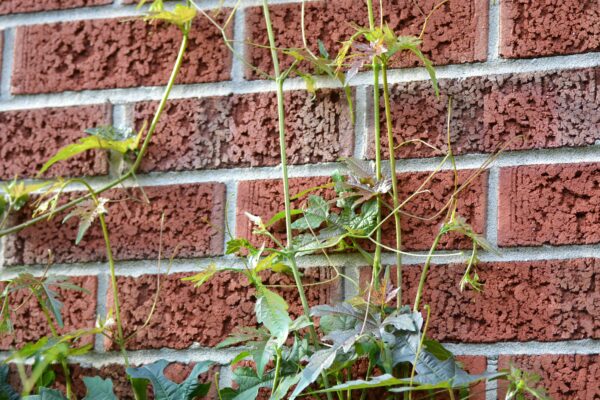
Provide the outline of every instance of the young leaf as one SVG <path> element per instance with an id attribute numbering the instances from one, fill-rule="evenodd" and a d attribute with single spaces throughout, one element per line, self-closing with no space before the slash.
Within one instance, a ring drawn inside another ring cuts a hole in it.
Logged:
<path id="1" fill-rule="evenodd" d="M 174 24 L 180 27 L 182 27 L 187 23 L 191 21 L 195 18 L 196 14 L 196 8 L 192 7 L 188 7 L 177 3 L 173 11 L 159 10 L 161 11 L 152 11 L 144 18 L 147 20 L 159 20 Z"/>
<path id="2" fill-rule="evenodd" d="M 92 200 L 87 200 L 77 205 L 69 214 L 65 216 L 62 222 L 63 224 L 73 217 L 77 216 L 80 220 L 78 231 L 75 243 L 77 245 L 79 244 L 95 219 L 101 214 L 108 214 L 105 205 L 109 200 L 105 198 L 98 198 L 98 205 Z"/>
<path id="3" fill-rule="evenodd" d="M 92 130 L 85 131 L 89 133 L 93 131 L 92 136 L 88 136 L 80 139 L 77 143 L 70 144 L 62 148 L 51 158 L 44 164 L 38 173 L 39 176 L 49 169 L 53 165 L 58 162 L 68 159 L 83 152 L 94 149 L 112 150 L 124 154 L 129 151 L 135 150 L 139 145 L 142 133 L 142 130 L 135 136 L 130 136 L 122 132 L 117 131 L 113 127 L 113 136 L 123 140 L 108 140 L 102 137 L 108 135 L 105 127 L 103 131 L 98 128 L 98 131 Z"/>
<path id="4" fill-rule="evenodd" d="M 193 283 L 195 287 L 200 287 L 214 276 L 217 272 L 217 266 L 213 263 L 206 268 L 202 271 L 192 276 L 187 277 L 180 279 L 183 281 L 188 281 Z"/>
<path id="5" fill-rule="evenodd" d="M 275 293 L 263 287 L 259 288 L 257 303 L 255 305 L 255 310 L 257 321 L 265 326 L 275 338 L 278 346 L 282 346 L 287 339 L 289 332 L 290 326 L 292 322 L 287 311 L 288 305 L 282 297 Z"/>
<path id="6" fill-rule="evenodd" d="M 198 383 L 198 375 L 205 373 L 214 362 L 208 361 L 197 363 L 188 377 L 183 383 L 177 384 L 165 377 L 163 373 L 168 363 L 166 360 L 159 360 L 152 364 L 136 368 L 127 368 L 127 373 L 131 378 L 138 379 L 144 379 L 150 381 L 153 387 L 154 395 L 156 400 L 191 400 L 205 395 L 208 391 L 210 384 L 202 384 Z"/>
<path id="7" fill-rule="evenodd" d="M 87 389 L 87 393 L 83 400 L 118 400 L 113 391 L 113 382 L 109 379 L 103 379 L 99 377 L 83 377 L 83 381 Z"/>

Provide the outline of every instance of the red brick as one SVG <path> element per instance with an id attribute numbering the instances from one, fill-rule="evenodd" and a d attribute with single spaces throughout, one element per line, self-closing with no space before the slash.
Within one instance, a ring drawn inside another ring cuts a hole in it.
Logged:
<path id="1" fill-rule="evenodd" d="M 158 256 L 160 247 L 161 215 L 165 217 L 162 235 L 162 254 L 166 257 L 173 255 L 184 258 L 222 254 L 223 238 L 224 199 L 225 189 L 223 184 L 204 183 L 200 184 L 147 187 L 143 190 L 151 203 L 146 205 L 139 189 L 127 190 L 120 189 L 107 192 L 101 195 L 114 201 L 107 205 L 108 213 L 106 219 L 110 235 L 113 253 L 116 260 L 143 259 L 154 259 Z M 106 258 L 104 241 L 98 221 L 94 223 L 78 247 L 74 244 L 78 225 L 77 217 L 70 220 L 64 225 L 60 225 L 64 215 L 57 215 L 53 220 L 42 222 L 27 228 L 7 239 L 5 251 L 6 261 L 9 265 L 43 263 L 47 261 L 48 249 L 52 252 L 54 261 L 61 263 L 99 261 Z M 23 212 L 18 222 L 26 218 L 27 212 Z"/>
<path id="2" fill-rule="evenodd" d="M 161 278 L 160 298 L 158 302 L 156 311 L 147 327 L 139 332 L 127 345 L 129 349 L 160 348 L 166 347 L 178 349 L 188 348 L 195 343 L 205 346 L 213 346 L 224 339 L 238 327 L 256 325 L 254 314 L 255 292 L 243 275 L 228 272 L 218 274 L 199 288 L 195 288 L 190 282 L 182 282 L 181 278 L 188 275 L 174 274 Z M 122 315 L 126 335 L 142 325 L 147 318 L 155 297 L 157 279 L 157 275 L 145 275 L 138 277 L 118 277 Z M 290 305 L 290 315 L 297 316 L 301 314 L 301 306 L 292 278 L 284 275 L 273 274 L 264 277 L 265 284 L 276 285 L 290 285 L 286 288 L 274 289 L 283 295 Z M 330 284 L 306 287 L 307 299 L 311 305 L 327 303 L 339 299 L 339 279 Z M 313 268 L 305 271 L 304 283 L 322 282 L 333 277 L 333 270 Z M 109 292 L 108 307 L 112 302 L 112 296 Z"/>
<path id="3" fill-rule="evenodd" d="M 0 6 L 0 15 L 20 13 L 25 13 L 63 9 L 67 9 L 90 6 L 95 6 L 107 4 L 111 4 L 114 0 L 44 0 L 40 1 L 34 0 L 3 0 Z"/>
<path id="4" fill-rule="evenodd" d="M 405 249 L 414 250 L 428 250 L 439 230 L 439 226 L 446 213 L 442 212 L 439 217 L 431 219 L 448 201 L 453 192 L 453 173 L 446 171 L 435 175 L 422 190 L 430 190 L 417 196 L 406 204 L 404 211 L 410 214 L 402 218 L 403 242 Z M 264 238 L 252 237 L 253 225 L 244 214 L 245 212 L 262 217 L 265 222 L 278 212 L 283 210 L 283 185 L 280 180 L 257 180 L 239 182 L 238 191 L 236 236 L 254 239 L 252 243 L 261 244 Z M 487 195 L 486 186 L 487 175 L 484 173 L 475 179 L 458 197 L 458 213 L 471 223 L 476 232 L 483 233 L 485 226 L 485 211 Z M 407 173 L 398 175 L 401 201 L 407 198 L 427 179 L 429 173 Z M 291 194 L 293 196 L 309 188 L 321 185 L 329 181 L 324 177 L 316 178 L 295 178 L 290 180 Z M 470 243 L 460 236 L 452 233 L 440 240 L 440 248 L 468 248 Z M 395 245 L 395 229 L 391 218 L 390 222 L 383 225 L 383 242 L 387 245 Z M 273 227 L 273 232 L 280 238 L 285 237 L 285 226 L 281 221 Z M 476 171 L 464 170 L 459 172 L 459 185 L 466 181 Z M 303 198 L 292 203 L 294 208 L 302 208 L 307 200 Z M 332 191 L 319 191 L 329 199 L 334 197 Z M 364 242 L 367 248 L 373 247 L 371 242 Z M 415 217 L 429 219 L 424 220 Z"/>
<path id="5" fill-rule="evenodd" d="M 225 167 L 272 166 L 280 163 L 277 121 L 277 106 L 275 92 L 243 95 L 178 100 L 170 101 L 141 167 L 142 171 L 186 170 Z M 339 157 L 351 155 L 353 150 L 353 128 L 345 96 L 339 90 L 322 90 L 313 99 L 304 91 L 285 92 L 287 145 L 288 161 L 293 164 L 337 161 Z M 157 103 L 138 103 L 135 108 L 135 120 L 139 127 L 144 120 L 151 120 Z"/>
<path id="6" fill-rule="evenodd" d="M 45 162 L 53 156 L 62 147 L 75 142 L 80 138 L 86 136 L 84 129 L 111 124 L 111 106 L 106 104 L 68 108 L 53 108 L 0 112 L 0 179 L 8 180 L 17 176 L 21 178 L 34 177 Z M 44 174 L 45 177 L 95 175 L 108 174 L 108 160 L 106 151 L 88 151 L 71 159 L 57 163 Z"/>
<path id="7" fill-rule="evenodd" d="M 501 246 L 530 246 L 546 244 L 555 245 L 578 244 L 590 244 L 600 242 L 600 232 L 597 228 L 600 218 L 600 173 L 599 164 L 566 164 L 521 166 L 502 169 L 500 173 L 499 225 L 498 241 Z"/>
<path id="8" fill-rule="evenodd" d="M 420 139 L 442 150 L 437 152 L 422 144 L 407 144 L 396 150 L 396 156 L 404 158 L 437 156 L 447 151 L 447 117 L 448 97 L 452 97 L 451 141 L 454 154 L 477 153 L 492 153 L 507 145 L 506 150 L 521 150 L 543 148 L 570 147 L 589 145 L 600 139 L 600 116 L 599 107 L 600 69 L 583 69 L 536 73 L 497 75 L 456 80 L 440 80 L 441 96 L 436 99 L 430 82 L 415 82 L 391 86 L 391 100 L 393 129 L 396 146 L 406 141 Z M 374 158 L 373 129 L 369 143 L 369 157 Z M 388 142 L 386 136 L 382 140 L 382 146 L 387 157 Z M 385 115 L 382 110 L 381 125 L 385 128 Z"/>
<path id="9" fill-rule="evenodd" d="M 507 369 L 511 363 L 524 370 L 537 373 L 543 378 L 539 385 L 547 390 L 548 395 L 554 400 L 595 400 L 600 399 L 600 363 L 600 355 L 596 354 L 586 355 L 565 354 L 555 355 L 545 354 L 543 355 L 519 355 L 513 356 L 501 355 L 498 362 L 498 369 Z M 498 390 L 499 398 L 505 398 L 507 387 L 506 381 L 500 380 L 498 384 Z"/>
<path id="10" fill-rule="evenodd" d="M 459 285 L 465 269 L 465 264 L 433 265 L 428 274 L 422 304 L 429 304 L 431 308 L 431 320 L 428 331 L 436 340 L 452 342 L 491 343 L 501 341 L 550 341 L 600 338 L 600 321 L 596 317 L 600 311 L 600 295 L 596 289 L 600 281 L 600 265 L 597 259 L 578 259 L 520 262 L 482 263 L 476 269 L 484 286 L 481 294 L 470 289 L 460 292 Z M 403 268 L 404 292 L 403 303 L 409 303 L 414 300 L 422 268 L 415 266 L 407 266 Z M 370 282 L 370 269 L 361 271 L 361 281 L 364 287 Z"/>
<path id="11" fill-rule="evenodd" d="M 600 27 L 598 23 L 600 16 L 600 9 L 596 0 L 564 0 L 559 2 L 552 0 L 508 0 L 500 2 L 501 28 L 500 53 L 503 57 L 510 58 L 529 57 L 580 53 L 600 50 Z"/>
<path id="12" fill-rule="evenodd" d="M 436 64 L 464 63 L 485 60 L 487 55 L 487 41 L 488 9 L 486 0 L 450 1 L 435 12 L 430 19 L 424 37 L 422 52 Z M 368 26 L 366 3 L 349 0 L 340 0 L 335 2 L 319 1 L 306 3 L 306 30 L 307 40 L 313 51 L 318 53 L 317 42 L 322 39 L 332 59 L 336 55 L 342 41 L 349 39 L 355 33 L 354 24 Z M 385 19 L 390 28 L 400 35 L 419 35 L 425 17 L 439 2 L 432 0 L 421 0 L 413 2 L 386 0 L 384 3 Z M 301 24 L 301 7 L 298 3 L 288 5 L 275 5 L 270 7 L 277 45 L 285 48 L 302 47 Z M 265 25 L 260 6 L 246 10 L 246 23 L 247 35 L 253 43 L 264 45 L 268 44 Z M 248 61 L 268 73 L 272 73 L 272 65 L 268 50 L 259 48 L 249 44 L 248 49 L 249 56 Z M 402 61 L 394 61 L 396 66 L 413 66 L 418 64 L 413 56 L 402 55 Z M 258 75 L 248 69 L 247 76 L 255 79 Z M 283 63 L 283 67 L 289 66 L 292 62 L 288 56 Z M 379 17 L 379 8 L 376 4 L 375 13 Z"/>
<path id="13" fill-rule="evenodd" d="M 25 343 L 37 341 L 43 337 L 52 335 L 50 329 L 36 299 L 31 296 L 31 292 L 23 289 L 13 293 L 9 297 L 12 311 L 11 316 L 14 332 L 0 334 L 0 349 L 6 350 L 24 345 Z M 75 284 L 87 290 L 86 292 L 57 288 L 59 299 L 64 303 L 61 312 L 65 328 L 59 328 L 59 334 L 65 334 L 78 329 L 93 328 L 96 320 L 97 281 L 95 277 L 78 277 L 71 280 Z M 86 344 L 93 343 L 93 336 L 84 337 L 81 343 Z"/>
<path id="14" fill-rule="evenodd" d="M 122 21 L 117 19 L 102 19 L 18 27 L 16 34 L 16 51 L 12 82 L 14 94 L 27 94 L 92 89 L 123 88 L 142 86 L 165 85 L 171 72 L 182 37 L 180 30 L 174 26 L 156 26 L 137 20 Z M 177 83 L 197 83 L 227 80 L 230 76 L 231 55 L 223 44 L 220 34 L 206 19 L 198 19 L 192 30 L 189 45 Z"/>

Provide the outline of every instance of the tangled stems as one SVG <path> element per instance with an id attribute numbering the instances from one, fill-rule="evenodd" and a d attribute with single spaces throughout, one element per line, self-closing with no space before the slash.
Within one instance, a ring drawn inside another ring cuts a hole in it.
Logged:
<path id="1" fill-rule="evenodd" d="M 135 172 L 137 171 L 147 150 L 158 123 L 163 112 L 183 61 L 184 56 L 187 48 L 191 23 L 186 23 L 182 28 L 183 36 L 182 40 L 175 64 L 166 87 L 145 138 L 133 164 L 125 174 L 115 179 L 106 185 L 95 191 L 96 195 L 102 193 L 117 186 L 130 178 L 135 176 Z M 23 229 L 49 218 L 61 212 L 69 209 L 93 197 L 88 193 L 69 202 L 53 210 L 46 212 L 34 217 L 23 223 L 4 229 L 0 230 L 0 237 L 19 232 Z"/>

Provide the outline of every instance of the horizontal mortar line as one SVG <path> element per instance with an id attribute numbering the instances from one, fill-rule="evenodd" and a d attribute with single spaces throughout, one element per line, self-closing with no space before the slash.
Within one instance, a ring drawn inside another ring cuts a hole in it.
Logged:
<path id="1" fill-rule="evenodd" d="M 116 7 L 112 4 L 89 7 L 84 7 L 69 9 L 43 11 L 28 13 L 18 13 L 0 16 L 0 29 L 22 26 L 62 22 L 68 22 L 111 18 L 142 17 L 152 1 L 148 1 L 146 5 L 138 10 L 136 5 L 120 5 Z M 221 0 L 204 0 L 195 2 L 201 10 L 208 10 L 219 9 L 221 6 Z M 262 5 L 262 0 L 242 0 L 239 6 L 240 9 Z M 302 0 L 270 0 L 269 4 L 277 4 L 300 3 Z M 223 7 L 232 7 L 236 4 L 237 0 L 224 0 Z M 175 5 L 166 3 L 164 8 L 171 11 Z"/>
<path id="2" fill-rule="evenodd" d="M 574 260 L 584 258 L 597 258 L 600 253 L 600 244 L 591 245 L 550 246 L 530 247 L 501 248 L 498 254 L 479 252 L 478 256 L 481 262 L 498 263 L 564 260 Z M 220 269 L 229 268 L 243 268 L 243 259 L 230 255 L 190 259 L 174 259 L 169 274 L 198 272 L 214 264 Z M 347 254 L 332 254 L 327 257 L 320 255 L 311 255 L 298 258 L 298 266 L 302 268 L 326 267 L 330 266 L 349 269 L 365 267 L 370 266 L 358 253 Z M 96 276 L 108 273 L 108 264 L 104 262 L 82 262 L 78 263 L 59 263 L 52 265 L 51 272 L 56 275 L 73 276 Z M 138 277 L 142 275 L 157 275 L 159 271 L 156 260 L 136 260 L 132 261 L 116 261 L 116 275 Z M 440 250 L 432 259 L 432 265 L 445 265 L 451 263 L 464 263 L 470 254 L 470 250 L 444 251 Z M 10 279 L 22 272 L 28 272 L 38 276 L 42 275 L 47 269 L 47 265 L 21 265 L 19 266 L 6 266 L 0 270 L 0 279 Z M 407 266 L 421 266 L 428 255 L 428 251 L 416 251 L 403 256 L 403 264 Z M 382 255 L 382 263 L 386 265 L 393 265 L 395 261 L 394 253 L 385 251 Z M 168 267 L 168 259 L 161 262 L 160 274 L 164 274 Z"/>
<path id="3" fill-rule="evenodd" d="M 443 343 L 446 348 L 454 354 L 459 355 L 468 355 L 492 357 L 502 355 L 544 355 L 548 354 L 555 355 L 563 355 L 576 354 L 591 355 L 600 354 L 600 340 L 596 339 L 584 339 L 580 340 L 570 340 L 551 342 L 530 341 L 528 342 L 500 342 L 487 344 L 471 343 Z"/>
<path id="4" fill-rule="evenodd" d="M 154 172 L 136 175 L 137 182 L 131 179 L 123 183 L 122 187 L 149 186 L 162 186 L 169 185 L 219 182 L 224 183 L 241 182 L 249 180 L 281 179 L 281 166 L 277 165 L 268 167 L 250 167 L 196 170 L 188 171 Z M 490 166 L 499 168 L 578 163 L 600 163 L 600 143 L 583 147 L 566 147 L 551 149 L 539 149 L 512 151 L 501 154 Z M 288 170 L 290 178 L 304 178 L 330 176 L 336 171 L 344 171 L 345 167 L 342 162 L 330 162 L 313 164 L 295 165 L 290 165 Z M 400 173 L 421 172 L 430 172 L 435 170 L 441 165 L 442 157 L 398 159 L 396 172 Z M 478 169 L 490 160 L 491 154 L 467 154 L 455 156 L 456 167 L 460 170 Z M 86 178 L 93 188 L 97 190 L 113 180 L 108 176 Z M 83 186 L 75 184 L 67 187 L 65 191 L 78 191 L 83 190 Z M 440 167 L 440 171 L 447 171 L 453 168 L 449 160 Z M 387 160 L 382 160 L 384 171 L 389 172 Z M 33 179 L 23 179 L 27 183 L 37 183 L 42 181 Z M 0 180 L 0 185 L 9 182 Z"/>
<path id="5" fill-rule="evenodd" d="M 105 102 L 116 104 L 160 100 L 165 89 L 161 86 L 143 86 L 145 87 L 70 91 L 58 93 L 19 95 L 14 95 L 11 99 L 0 102 L 0 111 L 50 107 L 60 107 L 97 104 Z M 566 70 L 600 66 L 600 53 L 588 53 L 574 55 L 545 57 L 532 59 L 504 60 L 497 60 L 481 63 L 449 65 L 436 67 L 437 79 L 461 79 L 471 77 L 515 73 L 543 72 L 553 70 Z M 234 94 L 249 94 L 276 91 L 276 86 L 273 81 L 259 80 L 238 82 L 230 81 L 177 85 L 173 87 L 170 99 L 178 99 L 219 96 Z M 388 76 L 390 84 L 429 80 L 429 76 L 424 68 L 391 69 Z M 351 82 L 352 87 L 372 85 L 372 77 L 369 72 L 360 72 Z M 286 80 L 284 88 L 286 91 L 307 89 L 304 80 L 300 78 Z M 318 88 L 340 88 L 339 81 L 324 77 L 316 77 Z"/>
<path id="6" fill-rule="evenodd" d="M 448 350 L 457 355 L 496 357 L 502 355 L 570 355 L 574 354 L 587 355 L 600 354 L 600 340 L 589 339 L 570 340 L 551 342 L 530 341 L 526 342 L 499 342 L 482 344 L 478 343 L 442 343 Z M 127 352 L 130 363 L 134 365 L 150 363 L 162 359 L 172 362 L 190 363 L 211 360 L 219 363 L 226 364 L 236 356 L 240 349 L 216 349 L 199 346 L 195 348 L 181 349 L 174 349 L 166 348 L 154 350 L 136 350 Z M 71 358 L 72 361 L 95 367 L 100 367 L 110 364 L 123 364 L 122 353 L 114 351 L 107 352 L 96 352 Z M 0 359 L 6 359 L 11 353 L 7 351 L 0 351 Z"/>

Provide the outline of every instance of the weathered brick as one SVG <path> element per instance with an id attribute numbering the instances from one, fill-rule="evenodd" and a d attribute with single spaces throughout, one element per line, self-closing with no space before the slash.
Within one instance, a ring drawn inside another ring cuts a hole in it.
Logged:
<path id="1" fill-rule="evenodd" d="M 600 232 L 597 228 L 600 218 L 600 170 L 598 164 L 586 163 L 588 164 L 566 164 L 521 166 L 502 169 L 500 173 L 499 225 L 498 242 L 500 246 L 529 246 L 547 244 L 556 245 L 600 243 Z"/>
<path id="2" fill-rule="evenodd" d="M 147 327 L 139 332 L 127 345 L 129 349 L 159 348 L 166 347 L 180 349 L 187 348 L 198 342 L 201 346 L 214 346 L 233 332 L 236 327 L 250 326 L 256 324 L 254 315 L 255 291 L 242 274 L 226 272 L 218 274 L 198 289 L 192 283 L 180 281 L 186 274 L 173 274 L 161 278 L 160 295 L 156 310 Z M 142 326 L 148 315 L 155 297 L 157 281 L 157 275 L 145 275 L 138 277 L 118 277 L 123 322 L 126 334 L 133 332 L 137 328 Z M 298 317 L 301 313 L 301 305 L 292 278 L 284 275 L 272 274 L 264 276 L 264 283 L 271 285 L 288 285 L 289 287 L 272 289 L 280 292 L 290 305 L 290 314 Z M 339 298 L 339 279 L 331 283 L 306 287 L 307 300 L 311 305 L 326 304 Z M 304 283 L 322 282 L 334 277 L 332 269 L 311 268 L 304 271 Z M 109 292 L 109 306 L 113 300 Z"/>
<path id="3" fill-rule="evenodd" d="M 391 86 L 391 108 L 395 146 L 410 140 L 423 140 L 442 151 L 435 151 L 421 143 L 405 144 L 396 151 L 396 157 L 426 157 L 437 156 L 447 151 L 447 121 L 448 98 L 452 96 L 452 118 L 450 128 L 450 138 L 454 154 L 477 153 L 493 153 L 505 145 L 507 150 L 518 150 L 589 145 L 600 139 L 600 97 L 598 93 L 600 86 L 600 69 L 584 69 L 520 74 L 494 75 L 483 77 L 440 81 L 441 96 L 436 99 L 430 82 L 413 82 Z M 374 158 L 374 136 L 372 128 L 369 143 L 369 157 Z M 386 136 L 381 141 L 384 154 L 388 156 L 388 142 Z M 382 110 L 381 125 L 385 128 L 385 115 Z M 385 106 L 382 99 L 381 110 Z"/>
<path id="4" fill-rule="evenodd" d="M 463 264 L 433 265 L 428 274 L 422 304 L 429 304 L 431 308 L 431 319 L 428 332 L 439 341 L 489 343 L 501 341 L 549 341 L 600 338 L 600 322 L 596 317 L 600 311 L 600 295 L 596 289 L 600 281 L 600 262 L 596 259 L 575 259 L 520 262 L 481 263 L 476 270 L 484 286 L 481 294 L 470 289 L 461 292 L 459 285 L 465 269 Z M 403 270 L 404 302 L 408 303 L 414 300 L 422 268 L 417 266 L 405 266 Z M 361 284 L 366 287 L 370 281 L 370 269 L 364 269 L 361 273 Z M 395 277 L 395 268 L 391 275 Z"/>
<path id="5" fill-rule="evenodd" d="M 418 195 L 407 203 L 403 211 L 409 214 L 402 217 L 403 245 L 406 250 L 428 250 L 439 230 L 439 225 L 446 213 L 442 212 L 436 215 L 448 202 L 454 190 L 453 173 L 446 171 L 436 174 L 422 190 L 429 190 Z M 250 220 L 245 216 L 245 212 L 262 217 L 265 222 L 278 212 L 283 210 L 283 184 L 278 180 L 256 180 L 239 182 L 238 192 L 236 235 L 251 239 L 253 243 L 260 244 L 265 238 L 252 237 L 253 226 Z M 474 178 L 469 186 L 458 195 L 458 213 L 471 223 L 476 232 L 483 233 L 485 226 L 485 209 L 487 196 L 486 183 L 488 174 L 484 173 Z M 427 179 L 430 173 L 400 173 L 398 177 L 401 202 L 407 198 L 419 188 Z M 290 180 L 291 197 L 310 188 L 325 184 L 329 180 L 323 176 L 316 178 L 295 178 Z M 443 237 L 440 243 L 440 248 L 462 248 L 469 247 L 469 242 L 459 235 L 452 233 Z M 394 246 L 395 242 L 395 230 L 392 219 L 383 225 L 383 244 Z M 458 173 L 459 185 L 470 179 L 476 171 L 463 170 Z M 280 238 L 285 238 L 285 227 L 282 221 L 272 227 L 275 235 Z M 305 206 L 306 197 L 293 202 L 293 207 L 298 208 Z M 334 197 L 332 190 L 312 193 L 325 195 L 328 200 Z M 364 242 L 367 248 L 373 247 L 371 242 Z"/>
<path id="6" fill-rule="evenodd" d="M 422 51 L 436 64 L 464 63 L 485 60 L 487 55 L 487 37 L 488 17 L 487 2 L 483 0 L 470 0 L 464 1 L 448 2 L 434 12 L 428 23 L 423 39 Z M 365 3 L 349 0 L 334 1 L 319 1 L 306 3 L 306 30 L 307 40 L 313 51 L 318 54 L 318 40 L 323 41 L 332 58 L 335 57 L 342 41 L 349 39 L 355 32 L 354 25 L 368 26 L 367 8 Z M 419 35 L 425 16 L 439 3 L 433 0 L 420 0 L 413 2 L 386 0 L 384 4 L 385 22 L 397 33 L 403 35 Z M 287 5 L 274 5 L 270 7 L 277 45 L 284 48 L 302 47 L 301 24 L 301 7 L 298 3 Z M 255 7 L 246 10 L 246 23 L 247 35 L 253 43 L 264 45 L 268 44 L 262 8 Z M 268 73 L 272 72 L 269 50 L 248 44 L 247 49 L 249 54 L 248 61 Z M 403 55 L 401 60 L 395 59 L 394 66 L 413 66 L 419 64 L 413 56 Z M 247 69 L 247 77 L 257 78 L 257 73 Z M 287 68 L 292 62 L 288 56 L 283 61 L 283 66 Z M 376 3 L 374 13 L 379 17 L 379 7 Z"/>
<path id="7" fill-rule="evenodd" d="M 176 26 L 152 25 L 139 20 L 122 21 L 117 19 L 102 19 L 18 27 L 16 32 L 15 59 L 12 82 L 12 93 L 17 94 L 27 94 L 92 89 L 121 88 L 166 84 L 176 57 L 181 39 L 181 32 Z M 226 80 L 230 77 L 231 55 L 223 44 L 219 31 L 205 19 L 199 18 L 192 29 L 188 50 L 177 83 L 198 83 Z"/>
<path id="8" fill-rule="evenodd" d="M 13 325 L 14 331 L 0 334 L 0 349 L 6 350 L 24 345 L 25 343 L 37 341 L 43 337 L 51 335 L 50 329 L 36 299 L 32 296 L 29 290 L 23 289 L 10 294 L 11 314 L 11 321 Z M 97 281 L 95 277 L 77 277 L 71 279 L 71 282 L 85 289 L 86 291 L 78 291 L 61 288 L 57 288 L 58 298 L 64 303 L 61 311 L 64 327 L 58 329 L 59 334 L 64 334 L 78 329 L 93 328 L 96 318 Z M 88 336 L 82 339 L 82 344 L 93 343 L 93 336 Z"/>
<path id="9" fill-rule="evenodd" d="M 280 163 L 277 118 L 277 106 L 275 93 L 254 94 L 177 100 L 169 102 L 141 167 L 142 171 L 186 170 L 223 167 L 270 166 Z M 353 151 L 353 130 L 350 113 L 343 93 L 337 90 L 324 90 L 318 92 L 315 99 L 303 91 L 285 92 L 287 146 L 288 160 L 293 164 L 336 161 L 341 156 L 350 156 Z M 135 122 L 140 127 L 145 120 L 150 120 L 155 110 L 155 103 L 138 103 L 135 108 Z"/>
<path id="10" fill-rule="evenodd" d="M 597 22 L 600 18 L 600 9 L 596 0 L 564 0 L 559 2 L 552 0 L 508 0 L 500 2 L 501 28 L 500 53 L 503 57 L 510 58 L 556 55 L 580 53 L 600 50 L 600 27 Z"/>
<path id="11" fill-rule="evenodd" d="M 107 104 L 67 108 L 51 108 L 0 112 L 0 179 L 8 180 L 17 176 L 21 178 L 34 177 L 45 162 L 53 156 L 61 147 L 75 142 L 80 138 L 86 136 L 84 129 L 111 124 L 111 106 Z M 108 174 L 108 159 L 105 151 L 89 151 L 68 160 L 59 162 L 50 168 L 43 176 L 47 177 L 66 176 L 99 175 Z"/>
<path id="12" fill-rule="evenodd" d="M 90 6 L 96 6 L 100 5 L 111 4 L 114 0 L 44 0 L 40 1 L 34 0 L 3 0 L 0 4 L 0 15 L 20 13 L 25 13 L 63 9 L 67 9 Z"/>
<path id="13" fill-rule="evenodd" d="M 107 206 L 108 212 L 106 219 L 110 235 L 113 254 L 116 260 L 141 259 L 153 259 L 158 257 L 162 235 L 162 254 L 166 257 L 173 255 L 184 258 L 221 254 L 223 245 L 224 194 L 225 189 L 223 184 L 204 183 L 200 184 L 145 187 L 143 189 L 151 204 L 146 203 L 139 189 L 126 190 L 117 188 L 101 195 L 112 200 Z M 5 250 L 6 261 L 9 265 L 45 263 L 50 249 L 54 261 L 63 263 L 97 261 L 106 259 L 105 245 L 101 230 L 97 221 L 92 226 L 78 247 L 74 244 L 79 223 L 75 217 L 61 226 L 64 215 L 57 215 L 53 220 L 40 222 L 8 238 Z M 19 216 L 18 223 L 26 218 L 30 210 L 26 210 Z M 161 236 L 161 218 L 164 214 L 164 223 Z"/>
<path id="14" fill-rule="evenodd" d="M 498 363 L 498 369 L 507 369 L 511 363 L 524 370 L 537 373 L 543 378 L 539 385 L 547 390 L 548 395 L 553 399 L 560 400 L 595 400 L 600 399 L 600 360 L 600 355 L 596 354 L 585 355 L 565 354 L 552 355 L 546 354 L 542 355 L 500 355 Z M 498 398 L 504 398 L 507 390 L 507 382 L 501 379 L 498 384 Z"/>

